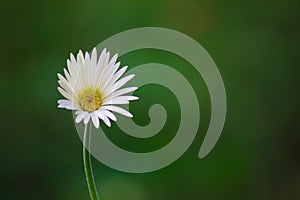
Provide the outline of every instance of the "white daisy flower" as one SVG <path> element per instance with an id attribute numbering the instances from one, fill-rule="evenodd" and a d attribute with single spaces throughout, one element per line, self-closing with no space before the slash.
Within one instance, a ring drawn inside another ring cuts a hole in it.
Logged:
<path id="1" fill-rule="evenodd" d="M 69 110 L 75 110 L 76 118 L 76 123 L 80 123 L 83 119 L 84 124 L 86 124 L 91 120 L 97 129 L 99 126 L 99 119 L 103 120 L 106 125 L 110 127 L 111 123 L 110 120 L 117 121 L 116 116 L 112 113 L 115 112 L 131 118 L 133 115 L 124 109 L 115 105 L 125 104 L 129 104 L 129 101 L 138 99 L 138 97 L 125 95 L 127 93 L 135 91 L 138 87 L 131 87 L 119 89 L 135 76 L 132 74 L 119 79 L 125 73 L 127 66 L 123 67 L 118 70 L 121 62 L 117 62 L 118 55 L 116 53 L 110 60 L 110 53 L 104 49 L 97 60 L 97 51 L 95 47 L 90 55 L 87 51 L 84 56 L 81 49 L 77 55 L 77 59 L 70 53 L 70 59 L 67 60 L 67 69 L 64 68 L 64 76 L 58 73 L 59 83 L 58 91 L 66 98 L 64 99 L 58 100 L 58 108 L 65 108 Z"/>

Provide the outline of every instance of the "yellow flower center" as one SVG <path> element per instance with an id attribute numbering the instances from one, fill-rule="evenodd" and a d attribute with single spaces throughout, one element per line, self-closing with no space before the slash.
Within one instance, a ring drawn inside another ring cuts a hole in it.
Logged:
<path id="1" fill-rule="evenodd" d="M 95 89 L 90 87 L 89 88 L 85 88 L 81 90 L 78 94 L 78 103 L 81 109 L 88 112 L 92 112 L 99 109 L 99 108 L 103 102 L 101 92 L 100 93 L 99 89 Z"/>

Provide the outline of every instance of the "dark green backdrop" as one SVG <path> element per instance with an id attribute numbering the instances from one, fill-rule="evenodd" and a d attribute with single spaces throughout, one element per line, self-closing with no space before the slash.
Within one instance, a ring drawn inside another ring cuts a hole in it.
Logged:
<path id="1" fill-rule="evenodd" d="M 119 59 L 131 67 L 148 62 L 160 62 L 180 69 L 184 66 L 183 74 L 188 77 L 198 94 L 201 111 L 201 125 L 196 140 L 184 156 L 170 166 L 159 171 L 141 175 L 122 173 L 109 168 L 94 160 L 95 175 L 100 195 L 103 200 L 139 200 L 164 199 L 181 200 L 270 199 L 275 200 L 300 199 L 299 122 L 299 57 L 300 39 L 299 14 L 300 2 L 291 0 L 283 1 L 276 0 L 232 1 L 162 0 L 142 1 L 138 0 L 122 1 L 111 0 L 107 1 L 90 0 L 86 1 L 15 1 L 1 0 L 0 5 L 0 19 L 1 23 L 0 40 L 0 90 L 1 126 L 0 199 L 8 200 L 89 199 L 84 176 L 81 153 L 82 145 L 74 127 L 71 112 L 57 109 L 57 100 L 61 97 L 56 90 L 57 84 L 56 72 L 62 72 L 70 52 L 77 53 L 79 49 L 88 51 L 108 37 L 125 30 L 138 27 L 149 26 L 165 27 L 182 32 L 192 37 L 205 47 L 217 64 L 221 73 L 226 87 L 228 102 L 228 113 L 223 133 L 216 147 L 207 157 L 201 160 L 197 159 L 197 154 L 209 122 L 210 114 L 210 101 L 206 87 L 201 77 L 196 77 L 192 68 L 186 61 L 166 52 L 154 50 L 135 51 Z M 150 151 L 164 146 L 175 134 L 178 121 L 178 102 L 166 88 L 153 85 L 138 90 L 135 94 L 145 97 L 148 102 L 161 102 L 172 115 L 166 128 L 158 135 L 146 141 L 129 138 L 116 131 L 106 132 L 110 139 L 124 148 L 134 151 Z M 137 114 L 136 122 L 141 125 L 148 124 L 147 111 L 140 102 L 134 102 L 131 109 Z"/>

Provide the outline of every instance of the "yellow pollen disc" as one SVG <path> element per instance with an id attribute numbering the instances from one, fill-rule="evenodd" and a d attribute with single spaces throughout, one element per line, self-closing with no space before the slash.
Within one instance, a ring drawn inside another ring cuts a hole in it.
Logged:
<path id="1" fill-rule="evenodd" d="M 82 89 L 78 94 L 78 103 L 81 109 L 88 112 L 92 112 L 99 109 L 99 108 L 103 102 L 102 101 L 102 96 L 99 90 L 100 89 L 94 89 L 90 87 L 88 88 Z"/>

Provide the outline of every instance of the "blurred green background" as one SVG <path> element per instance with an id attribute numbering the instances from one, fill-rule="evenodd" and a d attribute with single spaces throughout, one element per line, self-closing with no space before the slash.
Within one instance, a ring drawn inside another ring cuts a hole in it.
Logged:
<path id="1" fill-rule="evenodd" d="M 146 50 L 133 52 L 120 58 L 123 64 L 131 67 L 148 62 L 157 62 L 167 64 L 177 69 L 185 68 L 182 72 L 189 80 L 198 94 L 201 111 L 201 123 L 197 138 L 187 152 L 173 164 L 159 171 L 145 174 L 128 174 L 111 169 L 94 160 L 94 171 L 101 199 L 106 200 L 126 199 L 133 200 L 168 199 L 179 200 L 270 199 L 275 200 L 300 199 L 300 158 L 299 95 L 300 1 L 259 0 L 249 1 L 158 0 L 146 1 L 131 0 L 125 1 L 97 1 L 93 0 L 81 1 L 16 1 L 0 0 L 1 38 L 0 56 L 1 128 L 0 199 L 8 200 L 89 199 L 84 174 L 81 154 L 82 144 L 76 132 L 71 112 L 58 109 L 56 101 L 61 97 L 56 90 L 57 84 L 56 72 L 62 72 L 70 52 L 77 53 L 79 49 L 88 51 L 105 39 L 117 33 L 133 28 L 147 26 L 165 27 L 185 33 L 199 42 L 210 54 L 218 66 L 223 78 L 227 92 L 228 108 L 226 123 L 219 142 L 208 156 L 199 160 L 197 155 L 209 122 L 210 114 L 210 101 L 206 87 L 201 77 L 196 76 L 192 67 L 184 60 L 166 52 L 154 50 Z M 149 151 L 157 149 L 168 143 L 176 133 L 178 121 L 178 103 L 167 89 L 155 85 L 142 88 L 135 93 L 150 102 L 162 103 L 170 114 L 170 120 L 163 131 L 147 141 L 135 140 L 115 131 L 107 133 L 111 140 L 123 148 L 134 151 Z M 147 111 L 141 102 L 133 102 L 131 109 L 138 116 L 134 118 L 139 125 L 148 124 Z"/>

